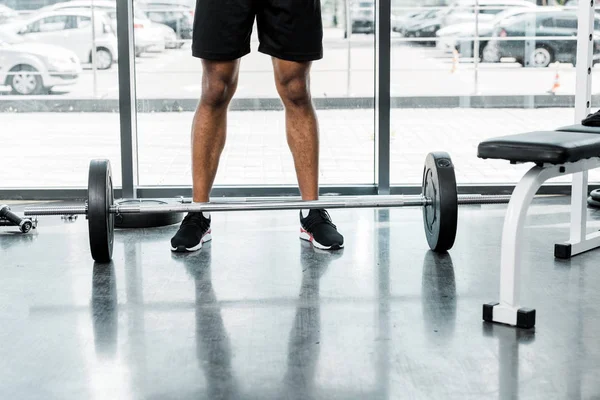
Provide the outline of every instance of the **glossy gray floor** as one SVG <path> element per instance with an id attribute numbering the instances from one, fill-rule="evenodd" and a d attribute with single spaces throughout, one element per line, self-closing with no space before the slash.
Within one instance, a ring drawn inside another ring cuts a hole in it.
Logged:
<path id="1" fill-rule="evenodd" d="M 36 234 L 20 235 L 5 227 L 0 235 L 0 399 L 330 399 L 598 399 L 600 395 L 600 256 L 597 250 L 565 262 L 553 259 L 553 243 L 564 240 L 568 232 L 568 199 L 537 200 L 530 211 L 526 233 L 523 305 L 537 309 L 537 329 L 528 331 L 481 322 L 481 304 L 497 300 L 501 228 L 506 206 L 461 206 L 458 242 L 447 256 L 428 252 L 419 208 L 383 210 L 331 210 L 332 217 L 346 237 L 346 250 L 333 254 L 316 251 L 297 238 L 297 214 L 293 211 L 214 214 L 214 240 L 199 253 L 181 256 L 169 252 L 168 241 L 178 226 L 147 230 L 117 232 L 114 263 L 96 266 L 90 258 L 85 218 L 68 224 L 55 217 L 42 218 Z M 590 229 L 600 229 L 600 216 L 591 211 Z"/>

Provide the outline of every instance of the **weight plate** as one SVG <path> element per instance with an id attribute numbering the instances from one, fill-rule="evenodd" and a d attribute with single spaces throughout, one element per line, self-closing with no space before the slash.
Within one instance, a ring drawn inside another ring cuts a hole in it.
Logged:
<path id="1" fill-rule="evenodd" d="M 135 213 L 119 214 L 115 215 L 115 228 L 122 228 L 126 229 L 139 228 L 152 228 L 172 225 L 182 221 L 185 213 L 174 212 L 172 213 Z M 151 199 L 136 199 L 134 200 L 130 200 L 116 201 L 117 205 L 128 205 L 137 204 L 154 206 L 167 205 L 168 203 L 163 201 Z"/>
<path id="2" fill-rule="evenodd" d="M 587 202 L 588 206 L 592 207 L 593 208 L 600 208 L 600 201 L 593 198 L 594 197 L 590 197 L 592 196 L 588 197 Z"/>
<path id="3" fill-rule="evenodd" d="M 87 216 L 89 224 L 89 238 L 92 257 L 95 261 L 103 263 L 109 262 L 112 258 L 114 238 L 114 214 L 110 214 L 110 208 L 114 203 L 114 197 L 110 161 L 108 160 L 92 160 L 90 164 L 88 183 L 88 211 Z"/>
<path id="4" fill-rule="evenodd" d="M 596 190 L 591 191 L 590 196 L 593 200 L 600 201 L 600 190 L 596 189 Z"/>
<path id="5" fill-rule="evenodd" d="M 423 175 L 422 186 L 422 193 L 426 198 L 431 200 L 431 204 L 423 206 L 423 215 L 426 238 L 431 249 L 437 252 L 444 252 L 452 248 L 456 237 L 458 217 L 458 199 L 454 166 L 448 153 L 442 152 L 431 152 L 426 158 Z"/>

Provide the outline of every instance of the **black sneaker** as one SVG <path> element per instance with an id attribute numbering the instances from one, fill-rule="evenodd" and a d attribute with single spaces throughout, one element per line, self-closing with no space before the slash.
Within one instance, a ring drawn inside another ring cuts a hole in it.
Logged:
<path id="1" fill-rule="evenodd" d="M 194 212 L 187 215 L 182 222 L 178 231 L 171 240 L 171 250 L 177 252 L 193 252 L 201 249 L 203 243 L 212 240 L 210 224 L 210 218 L 205 218 L 202 212 Z"/>
<path id="2" fill-rule="evenodd" d="M 332 222 L 330 217 L 327 211 L 323 209 L 311 209 L 307 217 L 304 219 L 300 210 L 300 224 L 301 222 L 300 238 L 310 242 L 317 248 L 325 250 L 335 250 L 343 248 L 344 242 L 343 236 L 338 232 L 336 227 Z"/>

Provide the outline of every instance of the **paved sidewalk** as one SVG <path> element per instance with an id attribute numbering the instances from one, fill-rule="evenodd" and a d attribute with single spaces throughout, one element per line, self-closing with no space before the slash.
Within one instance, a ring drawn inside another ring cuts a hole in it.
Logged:
<path id="1" fill-rule="evenodd" d="M 447 150 L 454 159 L 459 183 L 515 183 L 529 166 L 512 166 L 502 161 L 484 161 L 476 157 L 477 144 L 485 138 L 533 130 L 553 129 L 573 122 L 573 109 L 392 109 L 391 176 L 393 184 L 420 184 L 423 162 L 428 151 Z M 86 186 L 89 159 L 100 157 L 112 159 L 116 185 L 120 185 L 119 118 L 117 113 L 44 113 L 24 114 L 2 113 L 0 119 L 3 141 L 0 162 L 0 187 Z M 293 163 L 286 143 L 284 114 L 279 111 L 230 112 L 227 144 L 215 184 L 296 184 Z M 372 183 L 374 174 L 374 110 L 346 110 L 319 111 L 321 134 L 321 184 L 349 184 Z M 138 115 L 139 143 L 139 169 L 141 185 L 190 185 L 190 129 L 192 113 L 143 113 Z M 592 173 L 590 178 L 600 182 L 600 174 Z"/>

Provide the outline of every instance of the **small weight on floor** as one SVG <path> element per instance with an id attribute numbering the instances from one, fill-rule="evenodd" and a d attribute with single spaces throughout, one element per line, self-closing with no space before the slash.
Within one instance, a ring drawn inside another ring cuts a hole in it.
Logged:
<path id="1" fill-rule="evenodd" d="M 151 228 L 167 226 L 179 223 L 183 220 L 185 214 L 174 212 L 172 213 L 163 213 L 117 214 L 115 217 L 115 228 L 120 229 L 145 228 Z M 117 206 L 124 205 L 139 204 L 143 206 L 148 205 L 156 206 L 159 205 L 166 205 L 170 204 L 164 201 L 150 199 L 132 199 L 128 200 L 115 201 Z"/>
<path id="2" fill-rule="evenodd" d="M 598 189 L 596 189 L 591 191 L 590 196 L 593 200 L 600 201 L 600 190 Z"/>
<path id="3" fill-rule="evenodd" d="M 89 227 L 89 234 L 90 246 L 93 259 L 98 262 L 109 262 L 112 258 L 114 239 L 114 214 L 109 211 L 114 203 L 114 196 L 110 163 L 109 160 L 91 160 L 88 179 L 88 194 L 87 215 Z"/>
<path id="4" fill-rule="evenodd" d="M 588 207 L 589 206 L 593 208 L 600 208 L 600 200 L 597 200 L 595 199 L 591 196 L 589 196 L 587 200 Z"/>
<path id="5" fill-rule="evenodd" d="M 426 157 L 422 183 L 422 193 L 427 199 L 431 199 L 432 203 L 423 207 L 423 219 L 426 236 L 430 248 L 437 252 L 445 252 L 453 247 L 457 231 L 458 209 L 458 196 L 454 166 L 448 153 L 442 152 L 432 152 Z"/>

